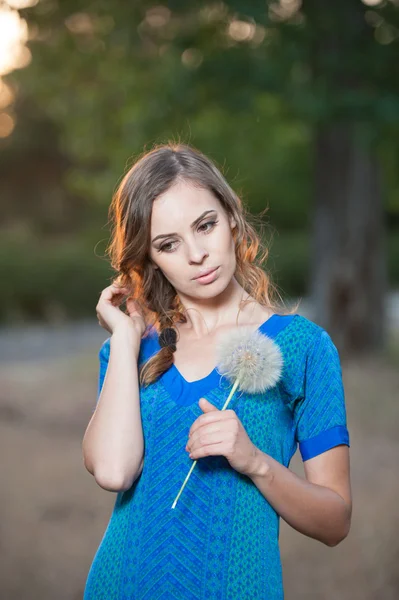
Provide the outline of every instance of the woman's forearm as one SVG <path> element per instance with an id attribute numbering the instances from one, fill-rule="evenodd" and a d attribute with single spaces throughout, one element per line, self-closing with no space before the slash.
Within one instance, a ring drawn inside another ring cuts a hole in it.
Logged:
<path id="1" fill-rule="evenodd" d="M 129 329 L 115 331 L 110 338 L 110 355 L 106 375 L 96 409 L 85 432 L 82 445 L 85 466 L 93 475 L 100 486 L 110 491 L 118 491 L 130 488 L 142 469 L 144 446 L 139 397 L 139 388 L 137 363 L 140 343 L 135 331 Z"/>
<path id="2" fill-rule="evenodd" d="M 257 448 L 251 468 L 246 474 L 254 483 L 262 494 L 284 520 L 297 531 L 322 542 L 329 546 L 335 546 L 347 536 L 350 527 L 351 511 L 344 499 L 336 492 L 326 487 L 311 483 L 297 475 L 267 454 Z"/>

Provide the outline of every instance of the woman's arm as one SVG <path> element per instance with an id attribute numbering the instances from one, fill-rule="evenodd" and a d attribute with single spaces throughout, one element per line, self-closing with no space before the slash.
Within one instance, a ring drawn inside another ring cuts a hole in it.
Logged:
<path id="1" fill-rule="evenodd" d="M 306 480 L 301 478 L 277 461 L 257 448 L 251 465 L 246 474 L 254 483 L 262 494 L 284 520 L 297 531 L 322 542 L 328 546 L 335 546 L 347 536 L 350 528 L 352 508 L 350 477 L 349 448 L 345 445 L 339 445 L 304 462 Z"/>
<path id="2" fill-rule="evenodd" d="M 137 363 L 140 347 L 140 338 L 134 328 L 125 327 L 115 330 L 110 339 L 110 355 L 105 378 L 96 409 L 87 427 L 82 444 L 85 468 L 95 477 L 97 483 L 106 490 L 116 492 L 129 489 L 141 472 L 143 465 L 144 444 L 139 399 L 139 387 Z"/>

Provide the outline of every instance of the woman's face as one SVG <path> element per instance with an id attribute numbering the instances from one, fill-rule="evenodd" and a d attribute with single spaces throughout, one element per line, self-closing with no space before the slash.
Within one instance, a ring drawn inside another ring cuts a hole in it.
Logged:
<path id="1" fill-rule="evenodd" d="M 184 182 L 179 182 L 155 200 L 153 204 L 151 223 L 150 257 L 180 295 L 205 299 L 218 295 L 227 287 L 234 275 L 236 268 L 235 245 L 231 230 L 237 223 L 225 213 L 220 202 L 210 191 L 198 188 Z M 202 270 L 218 268 L 207 280 L 195 280 Z"/>

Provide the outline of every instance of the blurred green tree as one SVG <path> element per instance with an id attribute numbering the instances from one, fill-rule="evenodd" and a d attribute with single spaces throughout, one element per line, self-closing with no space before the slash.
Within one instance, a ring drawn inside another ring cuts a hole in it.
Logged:
<path id="1" fill-rule="evenodd" d="M 342 351 L 359 351 L 377 347 L 383 344 L 386 279 L 381 158 L 399 122 L 399 100 L 396 74 L 399 16 L 395 0 L 338 0 L 328 4 L 310 0 L 202 2 L 126 2 L 42 0 L 35 6 L 22 12 L 30 25 L 33 60 L 28 69 L 14 73 L 22 94 L 32 97 L 41 111 L 58 127 L 60 146 L 69 163 L 66 180 L 70 189 L 93 203 L 107 200 L 131 149 L 136 153 L 156 142 L 182 136 L 221 162 L 229 148 L 229 164 L 241 170 L 232 183 L 246 187 L 257 209 L 270 200 L 278 226 L 308 225 L 308 215 L 312 216 L 311 274 L 309 283 L 316 308 L 315 320 L 333 332 Z M 312 209 L 302 200 L 312 194 Z"/>

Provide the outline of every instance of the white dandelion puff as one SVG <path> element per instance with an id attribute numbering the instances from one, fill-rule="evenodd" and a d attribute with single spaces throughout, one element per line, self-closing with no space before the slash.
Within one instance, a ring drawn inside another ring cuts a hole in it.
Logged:
<path id="1" fill-rule="evenodd" d="M 243 391 L 254 393 L 262 392 L 276 385 L 281 376 L 283 367 L 283 358 L 279 346 L 270 338 L 258 330 L 253 332 L 250 325 L 241 327 L 225 333 L 220 338 L 216 351 L 217 371 L 232 383 L 239 379 L 239 388 Z"/>

